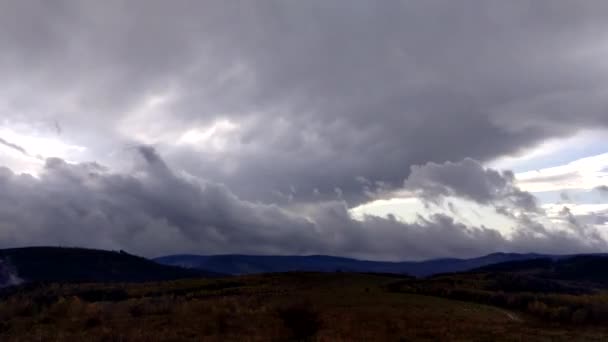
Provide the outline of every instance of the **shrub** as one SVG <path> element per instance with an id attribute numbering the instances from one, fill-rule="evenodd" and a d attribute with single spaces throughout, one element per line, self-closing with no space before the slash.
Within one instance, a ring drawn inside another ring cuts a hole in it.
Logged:
<path id="1" fill-rule="evenodd" d="M 145 311 L 142 303 L 138 302 L 133 302 L 135 303 L 131 303 L 128 308 L 128 311 L 131 316 L 135 318 L 143 316 Z"/>
<path id="2" fill-rule="evenodd" d="M 588 318 L 588 310 L 582 308 L 573 312 L 571 319 L 572 322 L 574 323 L 578 323 L 578 324 L 586 322 Z"/>
<path id="3" fill-rule="evenodd" d="M 93 328 L 98 326 L 101 325 L 102 322 L 100 318 L 98 317 L 89 317 L 85 320 L 84 324 L 87 329 Z"/>
<path id="4" fill-rule="evenodd" d="M 312 339 L 318 332 L 321 326 L 321 321 L 318 313 L 307 304 L 299 304 L 279 309 L 278 314 L 283 323 L 289 330 L 294 340 L 304 341 Z"/>
<path id="5" fill-rule="evenodd" d="M 546 316 L 548 313 L 548 309 L 547 305 L 542 302 L 535 300 L 528 305 L 528 312 L 542 316 Z"/>

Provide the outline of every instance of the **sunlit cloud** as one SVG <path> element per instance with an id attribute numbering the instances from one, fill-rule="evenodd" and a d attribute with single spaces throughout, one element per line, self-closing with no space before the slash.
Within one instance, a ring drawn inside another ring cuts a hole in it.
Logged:
<path id="1" fill-rule="evenodd" d="M 228 120 L 219 120 L 209 126 L 202 128 L 193 128 L 188 130 L 179 137 L 177 144 L 189 144 L 201 149 L 210 150 L 220 152 L 228 145 L 230 139 L 234 137 L 234 133 L 238 130 L 238 125 Z"/>
<path id="2" fill-rule="evenodd" d="M 608 183 L 608 153 L 600 155 L 579 159 L 563 165 L 525 172 L 516 174 L 519 186 L 528 191 L 532 192 L 555 191 L 573 189 L 591 189 Z"/>

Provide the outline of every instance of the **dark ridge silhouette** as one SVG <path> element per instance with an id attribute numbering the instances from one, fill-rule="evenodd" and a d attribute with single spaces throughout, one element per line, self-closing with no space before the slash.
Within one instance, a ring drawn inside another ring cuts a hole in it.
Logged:
<path id="1" fill-rule="evenodd" d="M 418 277 L 424 277 L 436 274 L 468 271 L 473 269 L 492 264 L 516 260 L 526 260 L 544 257 L 547 256 L 538 254 L 495 253 L 482 257 L 466 259 L 447 258 L 416 262 L 387 262 L 371 261 L 321 255 L 303 256 L 244 255 L 213 255 L 209 256 L 197 255 L 173 255 L 156 258 L 157 262 L 168 265 L 207 270 L 215 272 L 235 275 L 265 273 L 272 273 L 296 271 L 321 272 L 336 272 L 381 273 L 406 274 Z"/>
<path id="2" fill-rule="evenodd" d="M 545 270 L 550 268 L 555 264 L 554 259 L 550 258 L 535 258 L 537 259 L 520 260 L 514 261 L 510 261 L 484 266 L 471 270 L 471 272 L 518 272 L 540 270 Z"/>
<path id="3" fill-rule="evenodd" d="M 600 254 L 602 255 L 579 255 L 566 258 L 545 258 L 508 262 L 485 266 L 473 270 L 472 272 L 493 273 L 506 273 L 522 275 L 543 279 L 577 282 L 585 282 L 592 283 L 604 286 L 608 286 L 608 255 Z"/>
<path id="4" fill-rule="evenodd" d="M 1 269 L 0 276 L 0 282 L 5 285 L 15 285 L 20 282 L 134 282 L 157 281 L 202 277 L 216 277 L 221 275 L 217 273 L 158 264 L 156 262 L 121 251 L 120 252 L 80 248 L 46 247 L 27 247 L 0 250 Z"/>

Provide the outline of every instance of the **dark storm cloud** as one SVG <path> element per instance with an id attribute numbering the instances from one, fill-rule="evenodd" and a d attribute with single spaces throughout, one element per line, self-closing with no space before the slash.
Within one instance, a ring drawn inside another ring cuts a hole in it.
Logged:
<path id="1" fill-rule="evenodd" d="M 419 166 L 412 166 L 409 176 L 404 183 L 404 188 L 413 192 L 425 200 L 435 202 L 443 199 L 448 196 L 463 198 L 485 205 L 499 206 L 505 203 L 528 212 L 536 212 L 540 210 L 533 195 L 518 188 L 514 183 L 514 174 L 509 171 L 498 171 L 483 167 L 478 161 L 467 158 L 457 163 L 447 162 L 442 164 L 430 163 Z"/>
<path id="2" fill-rule="evenodd" d="M 377 189 L 357 182 L 359 176 L 389 188 L 400 185 L 411 165 L 461 160 L 467 157 L 485 161 L 529 147 L 549 137 L 568 135 L 586 127 L 605 127 L 608 83 L 603 35 L 608 29 L 608 3 L 592 1 L 400 1 L 300 1 L 296 2 L 154 1 L 3 1 L 0 5 L 0 73 L 11 108 L 3 114 L 7 121 L 34 124 L 56 120 L 62 123 L 62 138 L 88 148 L 93 157 L 105 158 L 118 145 L 132 141 L 158 144 L 172 162 L 194 174 L 230 185 L 237 194 L 251 200 L 277 201 L 276 193 L 288 194 L 293 186 L 299 193 L 281 197 L 286 201 L 336 200 L 336 188 L 351 205 L 363 200 Z M 229 120 L 239 127 L 227 136 L 222 149 L 213 151 L 208 142 L 179 146 L 174 143 L 189 129 L 208 127 L 219 120 Z M 157 108 L 145 107 L 151 98 L 165 95 L 165 102 Z"/>
<path id="3" fill-rule="evenodd" d="M 608 30 L 608 2 L 537 1 L 349 1 L 170 1 L 9 1 L 0 1 L 0 128 L 37 136 L 49 136 L 82 150 L 82 155 L 99 163 L 69 163 L 59 158 L 47 158 L 45 167 L 37 178 L 6 168 L 0 168 L 0 243 L 5 246 L 51 244 L 122 248 L 151 256 L 171 252 L 329 254 L 395 259 L 477 255 L 497 251 L 571 252 L 600 250 L 606 246 L 586 229 L 552 230 L 538 221 L 543 214 L 530 194 L 515 187 L 512 173 L 483 168 L 483 162 L 522 151 L 550 138 L 567 136 L 585 128 L 604 129 L 608 124 L 608 73 L 604 35 Z M 416 222 L 402 223 L 393 217 L 352 219 L 348 209 L 355 204 L 399 190 L 404 186 L 429 200 L 452 195 L 489 206 L 517 221 L 518 229 L 509 238 L 487 227 L 469 227 L 444 214 L 421 215 Z M 120 156 L 137 151 L 140 165 L 131 172 Z M 24 153 L 17 145 L 1 140 L 0 144 Z"/>
<path id="4" fill-rule="evenodd" d="M 444 256 L 472 256 L 497 251 L 575 252 L 597 250 L 605 247 L 603 242 L 585 240 L 579 236 L 562 232 L 551 232 L 532 220 L 522 222 L 515 238 L 507 238 L 494 229 L 466 226 L 443 214 L 438 214 L 409 223 L 398 222 L 395 218 L 366 217 L 362 220 L 353 220 L 344 201 L 323 202 L 304 206 L 297 211 L 290 211 L 276 206 L 241 200 L 225 186 L 180 174 L 169 167 L 153 148 L 143 147 L 138 150 L 142 157 L 140 166 L 130 174 L 113 173 L 99 164 L 70 164 L 60 159 L 48 159 L 43 173 L 37 178 L 24 174 L 17 174 L 6 168 L 0 168 L 0 247 L 40 244 L 124 249 L 150 256 L 178 252 L 213 253 L 330 254 L 382 259 L 417 259 Z"/>

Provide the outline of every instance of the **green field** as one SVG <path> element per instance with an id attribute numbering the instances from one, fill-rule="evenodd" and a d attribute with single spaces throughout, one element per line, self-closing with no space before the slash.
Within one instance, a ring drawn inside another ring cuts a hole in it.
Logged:
<path id="1" fill-rule="evenodd" d="M 322 341 L 544 341 L 607 340 L 608 329 L 597 327 L 550 323 L 520 312 L 509 311 L 496 307 L 430 296 L 389 291 L 386 286 L 401 280 L 390 276 L 339 273 L 333 274 L 290 273 L 270 275 L 248 276 L 209 280 L 185 280 L 155 283 L 131 284 L 91 284 L 63 285 L 53 284 L 24 287 L 13 293 L 5 295 L 0 307 L 0 341 L 280 341 L 299 340 Z"/>

